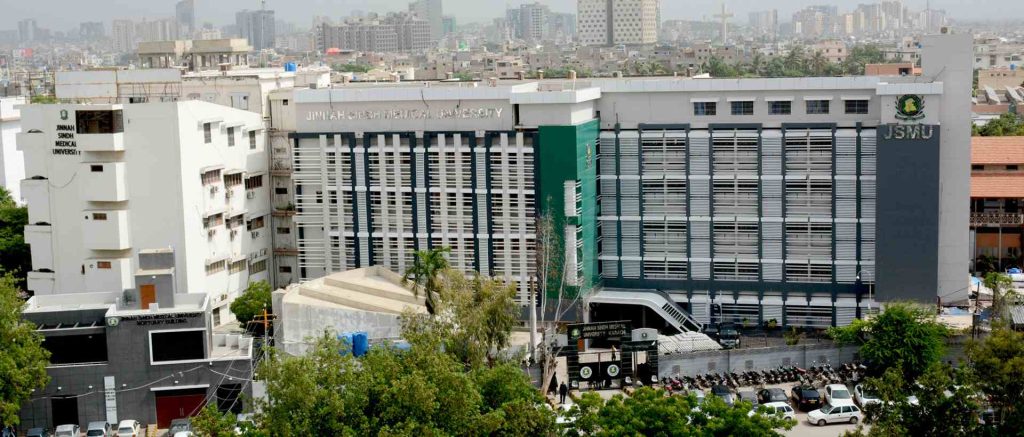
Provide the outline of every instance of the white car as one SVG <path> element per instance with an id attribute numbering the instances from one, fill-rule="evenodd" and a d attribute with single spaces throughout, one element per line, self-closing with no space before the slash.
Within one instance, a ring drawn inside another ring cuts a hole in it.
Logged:
<path id="1" fill-rule="evenodd" d="M 862 418 L 862 414 L 859 408 L 851 403 L 850 405 L 845 405 L 835 406 L 827 404 L 820 409 L 809 412 L 807 418 L 807 422 L 814 425 L 823 426 L 829 423 L 846 423 L 857 424 Z"/>
<path id="2" fill-rule="evenodd" d="M 856 402 L 861 408 L 865 408 L 869 405 L 874 404 L 880 404 L 881 400 L 877 396 L 862 385 L 857 385 L 854 389 L 854 398 Z"/>
<path id="3" fill-rule="evenodd" d="M 75 424 L 64 424 L 56 427 L 55 432 L 55 437 L 78 437 L 80 434 L 80 429 L 79 425 Z"/>
<path id="4" fill-rule="evenodd" d="M 825 387 L 825 398 L 826 404 L 834 406 L 847 405 L 854 405 L 853 399 L 849 390 L 848 387 L 842 384 L 831 384 Z"/>
<path id="5" fill-rule="evenodd" d="M 123 420 L 119 423 L 117 431 L 117 437 L 141 437 L 141 424 L 136 420 L 126 419 L 128 420 Z"/>
<path id="6" fill-rule="evenodd" d="M 770 415 L 775 414 L 781 415 L 784 418 L 796 421 L 796 415 L 795 411 L 789 403 L 785 402 L 770 402 L 756 406 L 750 411 L 748 413 L 748 417 L 752 416 L 756 413 L 761 413 Z"/>

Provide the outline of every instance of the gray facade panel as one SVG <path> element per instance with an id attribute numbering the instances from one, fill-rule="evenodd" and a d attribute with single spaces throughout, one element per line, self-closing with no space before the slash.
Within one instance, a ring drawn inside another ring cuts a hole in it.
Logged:
<path id="1" fill-rule="evenodd" d="M 876 298 L 881 301 L 910 300 L 926 303 L 934 303 L 937 288 L 938 234 L 940 132 L 938 126 L 920 126 L 924 135 L 911 140 L 905 135 L 901 140 L 896 130 L 907 126 L 885 125 L 878 128 L 876 253 L 877 279 Z"/>

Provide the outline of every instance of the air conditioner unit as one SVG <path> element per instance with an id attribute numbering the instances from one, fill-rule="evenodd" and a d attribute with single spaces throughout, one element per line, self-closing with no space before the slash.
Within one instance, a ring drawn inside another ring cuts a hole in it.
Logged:
<path id="1" fill-rule="evenodd" d="M 258 238 L 260 234 L 259 233 L 258 231 L 252 231 L 251 233 L 251 237 L 255 239 L 256 238 Z"/>
<path id="2" fill-rule="evenodd" d="M 211 195 L 215 194 L 219 191 L 219 187 L 215 185 L 210 187 L 210 193 Z"/>
<path id="3" fill-rule="evenodd" d="M 233 195 L 233 190 L 228 189 L 225 194 L 226 198 L 231 198 Z"/>
<path id="4" fill-rule="evenodd" d="M 208 237 L 213 237 L 216 233 L 216 229 L 208 229 Z"/>
<path id="5" fill-rule="evenodd" d="M 248 200 L 249 199 L 254 199 L 255 197 L 255 191 L 248 191 L 246 196 Z"/>
<path id="6" fill-rule="evenodd" d="M 236 229 L 232 229 L 230 232 L 230 238 L 233 240 L 236 236 L 238 232 L 238 230 Z"/>

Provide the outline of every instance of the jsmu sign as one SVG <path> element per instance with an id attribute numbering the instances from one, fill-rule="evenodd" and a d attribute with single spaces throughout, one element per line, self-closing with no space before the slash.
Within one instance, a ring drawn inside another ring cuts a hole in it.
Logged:
<path id="1" fill-rule="evenodd" d="M 934 135 L 935 125 L 891 125 L 884 125 L 883 135 L 883 139 L 888 140 L 930 140 Z"/>

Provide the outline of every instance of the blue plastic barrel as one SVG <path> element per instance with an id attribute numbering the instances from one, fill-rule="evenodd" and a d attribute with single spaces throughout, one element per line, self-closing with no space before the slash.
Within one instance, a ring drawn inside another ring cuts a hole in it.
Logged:
<path id="1" fill-rule="evenodd" d="M 297 64 L 293 62 L 289 62 L 284 64 L 285 71 L 288 72 L 293 72 L 297 71 Z"/>
<path id="2" fill-rule="evenodd" d="M 369 347 L 368 338 L 368 332 L 356 332 L 351 335 L 353 335 L 353 355 L 357 357 L 364 356 L 367 352 Z"/>

